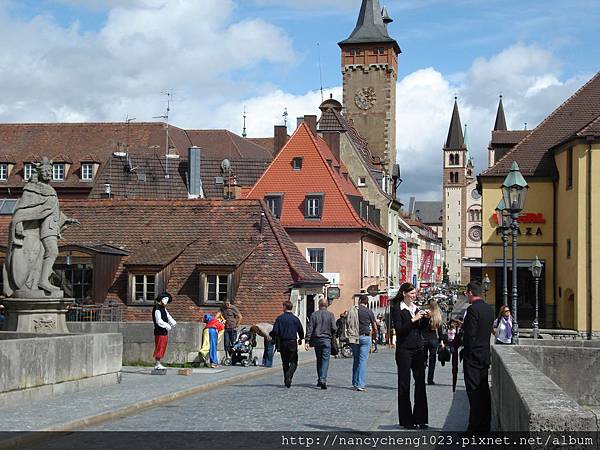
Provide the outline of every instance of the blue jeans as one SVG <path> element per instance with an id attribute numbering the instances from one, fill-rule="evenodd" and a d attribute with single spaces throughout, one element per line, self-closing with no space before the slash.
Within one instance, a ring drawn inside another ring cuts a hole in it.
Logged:
<path id="1" fill-rule="evenodd" d="M 366 384 L 367 363 L 371 341 L 371 336 L 359 336 L 359 344 L 352 344 L 353 363 L 352 382 L 354 387 L 364 388 Z"/>
<path id="2" fill-rule="evenodd" d="M 314 343 L 316 357 L 318 380 L 322 383 L 326 383 L 330 358 L 331 350 L 331 338 L 317 338 Z"/>
<path id="3" fill-rule="evenodd" d="M 273 340 L 270 340 L 264 339 L 264 349 L 262 361 L 262 365 L 265 367 L 272 367 L 273 363 L 274 345 L 274 344 Z"/>

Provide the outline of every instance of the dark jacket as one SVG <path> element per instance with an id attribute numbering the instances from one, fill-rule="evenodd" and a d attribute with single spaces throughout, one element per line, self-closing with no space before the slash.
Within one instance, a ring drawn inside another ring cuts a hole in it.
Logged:
<path id="1" fill-rule="evenodd" d="M 291 312 L 285 312 L 279 316 L 277 318 L 270 334 L 276 341 L 278 349 L 281 349 L 281 345 L 287 344 L 285 347 L 291 349 L 296 346 L 296 340 L 304 340 L 304 331 L 300 320 Z M 289 343 L 294 342 L 294 347 Z"/>
<path id="2" fill-rule="evenodd" d="M 330 339 L 334 336 L 337 329 L 335 317 L 331 312 L 324 309 L 320 309 L 313 312 L 310 318 L 310 321 L 306 333 L 306 337 L 312 347 L 316 339 L 321 338 L 326 338 Z"/>
<path id="3" fill-rule="evenodd" d="M 480 299 L 475 301 L 468 307 L 462 328 L 463 332 L 463 344 L 464 348 L 463 355 L 465 362 L 477 367 L 484 368 L 489 367 L 490 363 L 490 338 L 492 331 L 494 318 L 494 312 L 491 306 Z"/>
<path id="4" fill-rule="evenodd" d="M 400 304 L 392 306 L 391 311 L 392 322 L 396 335 L 396 349 L 409 349 L 413 350 L 418 348 L 422 348 L 423 344 L 422 331 L 429 325 L 429 318 L 423 318 L 416 322 L 412 323 L 412 317 L 409 310 L 405 309 L 401 309 Z"/>
<path id="5" fill-rule="evenodd" d="M 163 305 L 154 305 L 152 312 L 152 318 L 154 325 L 154 336 L 164 335 L 168 335 L 168 329 L 161 327 L 157 324 L 155 316 L 155 312 L 158 310 L 160 313 L 162 321 L 168 323 L 168 318 L 166 310 Z"/>

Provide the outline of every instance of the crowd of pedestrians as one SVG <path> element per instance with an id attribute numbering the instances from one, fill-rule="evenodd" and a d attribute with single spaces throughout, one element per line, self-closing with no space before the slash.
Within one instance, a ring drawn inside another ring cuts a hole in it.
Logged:
<path id="1" fill-rule="evenodd" d="M 305 334 L 301 321 L 293 312 L 292 301 L 282 302 L 283 310 L 273 323 L 260 323 L 250 327 L 250 334 L 263 338 L 264 348 L 262 366 L 272 367 L 274 350 L 280 352 L 285 387 L 291 388 L 298 361 L 298 351 L 303 343 L 306 350 L 315 349 L 317 387 L 326 391 L 330 359 L 350 347 L 353 360 L 351 379 L 352 389 L 363 392 L 367 389 L 367 367 L 370 353 L 377 351 L 377 345 L 388 344 L 394 349 L 397 368 L 398 419 L 400 426 L 407 429 L 428 429 L 428 406 L 426 385 L 435 385 L 435 370 L 438 359 L 441 364 L 452 361 L 452 390 L 456 388 L 459 360 L 463 360 L 464 380 L 470 407 L 468 432 L 484 432 L 490 430 L 491 410 L 488 376 L 490 361 L 490 335 L 495 335 L 496 344 L 510 344 L 512 340 L 512 320 L 509 307 L 501 306 L 498 317 L 494 320 L 492 308 L 481 299 L 481 283 L 474 281 L 467 285 L 464 294 L 470 304 L 461 320 L 447 315 L 447 321 L 443 320 L 443 312 L 455 304 L 456 296 L 441 306 L 435 297 L 425 304 L 417 300 L 418 290 L 410 283 L 404 283 L 390 303 L 389 322 L 381 315 L 376 316 L 368 306 L 369 296 L 359 295 L 357 304 L 341 314 L 338 319 L 328 310 L 329 302 L 322 294 L 315 296 L 319 308 L 309 316 Z M 223 335 L 226 355 L 231 353 L 242 317 L 237 307 L 226 301 L 216 316 L 204 315 L 205 333 L 202 352 L 212 367 L 218 367 L 217 350 L 219 334 Z M 165 352 L 169 331 L 177 324 L 165 308 L 172 299 L 167 292 L 157 297 L 152 317 L 154 323 L 156 368 L 164 368 L 160 362 Z M 411 374 L 414 381 L 413 399 L 411 403 Z"/>

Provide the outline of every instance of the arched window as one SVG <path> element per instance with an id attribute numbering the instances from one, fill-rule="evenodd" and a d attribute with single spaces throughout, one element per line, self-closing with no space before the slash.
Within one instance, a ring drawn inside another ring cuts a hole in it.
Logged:
<path id="1" fill-rule="evenodd" d="M 454 154 L 450 154 L 449 157 L 449 165 L 453 165 L 455 164 L 454 159 Z"/>
<path id="2" fill-rule="evenodd" d="M 455 154 L 454 157 L 454 164 L 456 165 L 460 165 L 460 159 L 459 154 Z"/>

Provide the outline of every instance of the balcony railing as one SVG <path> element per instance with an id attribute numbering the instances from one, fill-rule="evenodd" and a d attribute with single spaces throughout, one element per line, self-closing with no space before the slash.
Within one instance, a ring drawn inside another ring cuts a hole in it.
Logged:
<path id="1" fill-rule="evenodd" d="M 123 314 L 127 306 L 116 304 L 114 305 L 110 304 L 106 305 L 104 304 L 82 305 L 73 304 L 68 306 L 67 321 L 76 322 L 121 322 L 123 319 Z"/>

